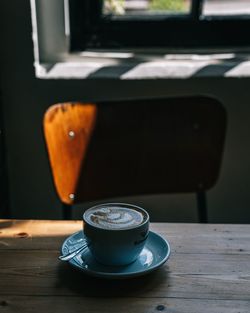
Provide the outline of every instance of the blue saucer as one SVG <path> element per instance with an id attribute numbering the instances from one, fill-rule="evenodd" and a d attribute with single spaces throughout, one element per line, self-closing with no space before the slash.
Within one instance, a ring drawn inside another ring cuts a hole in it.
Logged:
<path id="1" fill-rule="evenodd" d="M 136 261 L 128 265 L 124 266 L 111 266 L 103 265 L 95 261 L 90 252 L 88 248 L 80 254 L 76 256 L 72 259 L 68 261 L 70 265 L 82 271 L 87 274 L 98 277 L 105 278 L 114 279 L 129 278 L 138 276 L 146 274 L 151 272 L 155 270 L 165 263 L 169 257 L 170 253 L 170 246 L 168 242 L 163 238 L 159 235 L 151 231 L 150 230 L 145 246 L 143 250 Z M 62 246 L 62 254 L 64 255 L 71 251 L 76 249 L 78 245 L 81 246 L 83 240 L 85 240 L 83 231 L 78 231 L 67 238 L 64 242 Z"/>

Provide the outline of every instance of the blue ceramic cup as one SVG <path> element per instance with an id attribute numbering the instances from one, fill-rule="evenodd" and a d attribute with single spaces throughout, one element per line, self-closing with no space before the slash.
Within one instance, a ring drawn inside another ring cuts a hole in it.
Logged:
<path id="1" fill-rule="evenodd" d="M 123 266 L 135 261 L 141 252 L 147 239 L 149 231 L 149 215 L 145 210 L 135 205 L 120 203 L 105 203 L 93 207 L 85 211 L 83 215 L 83 230 L 86 237 L 89 249 L 93 257 L 100 263 L 113 266 Z"/>

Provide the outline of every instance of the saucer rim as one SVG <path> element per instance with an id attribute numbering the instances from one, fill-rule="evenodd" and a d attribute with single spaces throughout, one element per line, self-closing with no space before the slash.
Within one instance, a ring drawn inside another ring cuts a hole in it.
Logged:
<path id="1" fill-rule="evenodd" d="M 151 267 L 151 266 L 143 270 L 136 271 L 125 273 L 120 273 L 118 272 L 114 273 L 110 272 L 96 271 L 84 268 L 77 260 L 76 257 L 75 257 L 68 261 L 69 264 L 82 272 L 95 277 L 113 279 L 122 279 L 135 277 L 144 275 L 149 273 L 157 269 L 163 265 L 169 258 L 171 253 L 171 250 L 169 242 L 159 234 L 155 232 L 150 230 L 149 233 L 157 237 L 164 243 L 167 248 L 167 252 L 166 254 L 161 261 Z M 70 238 L 80 233 L 84 236 L 84 234 L 83 230 L 80 230 L 68 236 L 64 241 L 61 247 L 61 252 L 63 255 L 63 248 L 66 243 L 69 239 Z M 145 247 L 147 244 L 146 242 Z"/>

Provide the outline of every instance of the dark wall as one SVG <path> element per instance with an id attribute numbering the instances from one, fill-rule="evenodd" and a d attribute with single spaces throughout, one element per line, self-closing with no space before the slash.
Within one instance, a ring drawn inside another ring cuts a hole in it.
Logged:
<path id="1" fill-rule="evenodd" d="M 28 0 L 2 0 L 0 4 L 1 38 L 1 83 L 3 116 L 5 124 L 6 153 L 9 182 L 10 203 L 12 216 L 16 218 L 61 218 L 60 204 L 53 189 L 44 142 L 42 131 L 42 121 L 45 110 L 53 103 L 72 100 L 95 101 L 117 99 L 199 94 L 215 96 L 225 105 L 228 115 L 228 128 L 223 163 L 219 180 L 216 187 L 211 190 L 208 195 L 210 221 L 241 222 L 250 222 L 250 177 L 249 173 L 250 161 L 250 106 L 249 79 L 211 78 L 197 78 L 182 80 L 162 80 L 128 81 L 92 79 L 86 80 L 41 80 L 35 78 L 31 26 L 30 6 Z M 187 208 L 195 220 L 192 197 L 183 195 L 180 206 L 176 205 L 176 201 L 170 202 L 170 213 L 169 220 L 181 219 L 188 220 Z M 156 218 L 163 215 L 163 211 L 167 205 L 167 199 L 163 196 L 157 201 L 158 213 L 154 213 Z M 80 217 L 81 207 L 77 212 L 77 217 Z M 150 207 L 152 199 L 146 204 Z"/>

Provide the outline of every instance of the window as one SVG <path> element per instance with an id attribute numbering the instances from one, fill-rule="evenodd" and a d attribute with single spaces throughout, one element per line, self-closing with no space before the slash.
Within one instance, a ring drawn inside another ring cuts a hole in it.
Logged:
<path id="1" fill-rule="evenodd" d="M 250 45 L 250 0 L 69 0 L 69 4 L 71 39 L 71 51 L 80 51 L 88 49 L 109 49 L 132 48 L 145 48 L 149 47 L 158 48 L 168 47 L 183 48 L 219 48 L 246 47 Z"/>

